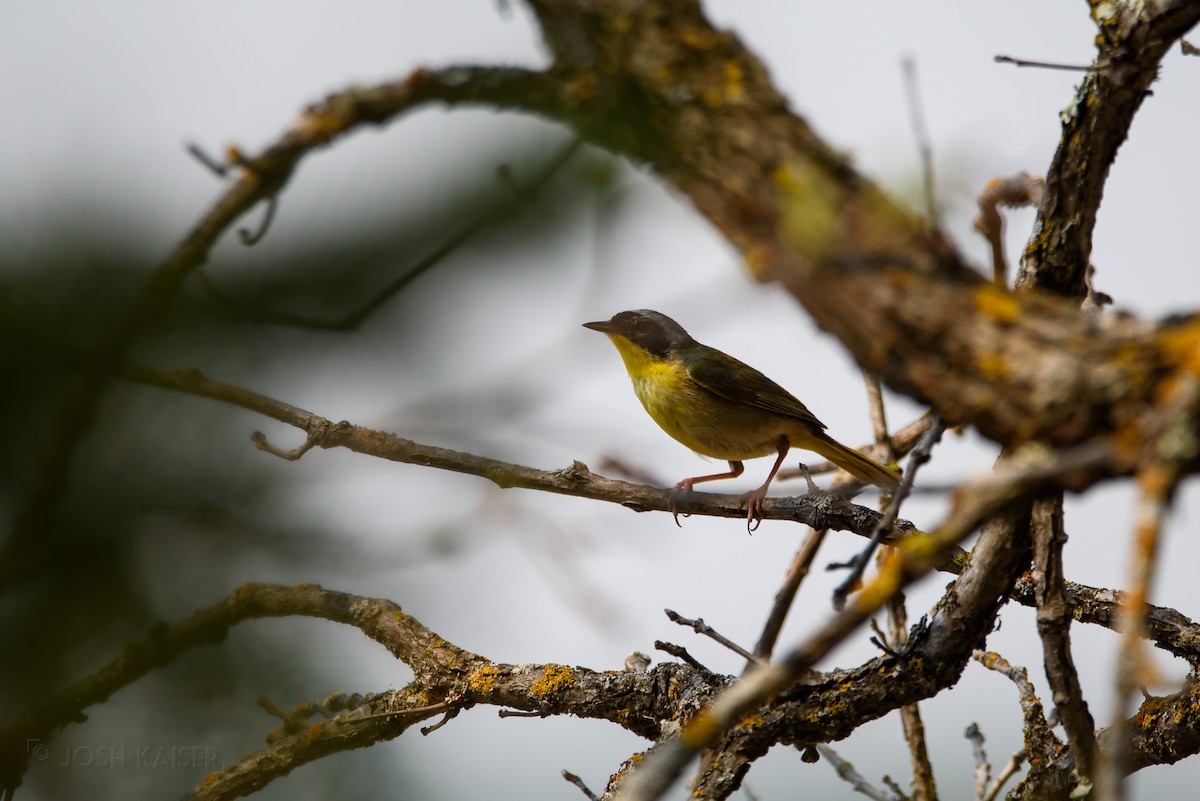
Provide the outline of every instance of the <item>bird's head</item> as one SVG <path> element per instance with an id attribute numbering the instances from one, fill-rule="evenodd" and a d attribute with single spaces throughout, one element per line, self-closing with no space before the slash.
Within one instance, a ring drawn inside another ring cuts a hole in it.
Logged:
<path id="1" fill-rule="evenodd" d="M 693 341 L 686 331 L 674 320 L 656 311 L 644 309 L 620 312 L 607 321 L 583 323 L 584 327 L 604 333 L 611 338 L 621 337 L 656 358 L 665 359 L 673 351 Z"/>

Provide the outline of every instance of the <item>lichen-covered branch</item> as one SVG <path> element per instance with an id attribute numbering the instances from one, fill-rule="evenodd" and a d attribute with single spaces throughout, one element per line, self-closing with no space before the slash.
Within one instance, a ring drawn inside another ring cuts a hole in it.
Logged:
<path id="1" fill-rule="evenodd" d="M 1017 280 L 1017 288 L 1034 287 L 1082 301 L 1086 287 L 1085 277 L 1091 253 L 1092 235 L 1108 172 L 1141 104 L 1150 94 L 1150 87 L 1158 76 L 1161 59 L 1200 19 L 1200 5 L 1187 0 L 1147 3 L 1110 3 L 1097 1 L 1088 3 L 1097 28 L 1095 61 L 1083 79 L 1071 105 L 1064 111 L 1060 143 L 1045 177 L 1045 191 L 1033 235 L 1026 248 Z"/>
<path id="2" fill-rule="evenodd" d="M 892 558 L 844 611 L 834 615 L 805 641 L 769 665 L 758 666 L 725 691 L 675 735 L 659 742 L 644 762 L 625 779 L 616 797 L 622 801 L 644 801 L 661 797 L 697 753 L 713 745 L 770 698 L 805 703 L 816 699 L 809 686 L 789 691 L 818 660 L 879 610 L 892 596 L 925 574 L 953 547 L 986 520 L 996 520 L 999 511 L 1022 501 L 1052 474 L 1064 469 L 1064 463 L 1034 463 L 1018 468 L 1011 465 L 959 492 L 949 515 L 932 533 L 901 540 Z M 869 662 L 865 673 L 854 672 L 847 685 L 893 709 L 921 699 L 935 687 L 953 685 L 973 649 L 987 636 L 1015 568 L 1028 546 L 1027 529 L 991 525 L 985 529 L 958 581 L 943 597 L 926 628 L 916 632 L 904 654 L 893 658 L 892 673 Z M 784 726 L 789 744 L 820 742 L 819 729 L 826 740 L 845 737 L 875 711 L 872 703 L 841 706 L 844 714 L 829 714 L 830 705 L 819 725 L 795 710 L 782 710 L 777 725 Z M 938 677 L 930 683 L 910 680 L 908 659 L 919 660 L 932 672 L 917 671 L 923 678 Z M 762 728 L 770 732 L 770 716 Z"/>
<path id="3" fill-rule="evenodd" d="M 1033 541 L 1033 563 L 1032 574 L 1037 600 L 1037 624 L 1043 647 L 1045 672 L 1053 694 L 1053 702 L 1065 729 L 1072 756 L 1082 777 L 1092 779 L 1095 724 L 1086 703 L 1071 653 L 1069 632 L 1072 619 L 1065 591 L 1062 569 L 1062 550 L 1066 537 L 1063 527 L 1061 495 L 1035 502 L 1031 518 Z"/>

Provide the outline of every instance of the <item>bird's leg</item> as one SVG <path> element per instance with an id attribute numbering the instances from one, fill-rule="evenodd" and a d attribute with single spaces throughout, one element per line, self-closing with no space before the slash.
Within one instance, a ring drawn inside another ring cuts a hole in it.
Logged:
<path id="1" fill-rule="evenodd" d="M 673 514 L 676 525 L 682 527 L 678 520 L 679 512 L 679 498 L 680 492 L 685 496 L 691 493 L 694 484 L 722 479 L 739 477 L 744 471 L 743 463 L 739 461 L 728 461 L 730 470 L 724 473 L 688 478 L 682 480 L 675 485 L 670 499 L 668 509 Z M 684 513 L 685 518 L 690 513 Z"/>
<path id="2" fill-rule="evenodd" d="M 761 522 L 760 514 L 762 501 L 766 496 L 769 486 L 780 468 L 790 449 L 790 442 L 786 436 L 781 436 L 777 442 L 778 456 L 766 480 L 762 486 L 741 496 L 740 503 L 745 503 L 747 507 L 747 528 L 749 533 L 753 533 Z"/>

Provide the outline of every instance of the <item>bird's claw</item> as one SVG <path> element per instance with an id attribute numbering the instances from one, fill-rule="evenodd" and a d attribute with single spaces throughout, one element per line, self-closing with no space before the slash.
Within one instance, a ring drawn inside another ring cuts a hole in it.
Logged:
<path id="1" fill-rule="evenodd" d="M 672 513 L 675 524 L 682 529 L 682 526 L 679 520 L 681 501 L 683 506 L 687 507 L 687 500 L 692 490 L 692 486 L 691 482 L 685 480 L 680 482 L 673 487 L 668 500 L 668 510 Z M 685 511 L 682 513 L 685 518 L 691 516 L 690 512 Z"/>
<path id="2" fill-rule="evenodd" d="M 766 496 L 766 487 L 761 487 L 744 494 L 739 498 L 739 506 L 744 505 L 747 507 L 747 529 L 748 533 L 752 534 L 757 530 L 763 519 L 761 513 L 761 505 L 763 500 Z"/>

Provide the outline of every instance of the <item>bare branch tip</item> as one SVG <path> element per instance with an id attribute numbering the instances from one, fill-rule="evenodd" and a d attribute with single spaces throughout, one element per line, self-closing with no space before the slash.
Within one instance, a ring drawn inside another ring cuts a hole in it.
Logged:
<path id="1" fill-rule="evenodd" d="M 314 435 L 309 435 L 304 443 L 294 449 L 285 450 L 273 445 L 262 432 L 252 432 L 251 440 L 258 449 L 287 461 L 295 461 L 299 459 L 316 445 L 317 440 Z"/>
<path id="2" fill-rule="evenodd" d="M 206 152 L 201 146 L 193 142 L 186 143 L 186 151 L 202 165 L 218 177 L 223 178 L 228 176 L 229 166 L 219 161 Z"/>
<path id="3" fill-rule="evenodd" d="M 421 728 L 420 732 L 424 737 L 441 728 L 457 716 L 459 709 L 455 707 L 446 710 L 441 720 L 434 724 Z"/>
<path id="4" fill-rule="evenodd" d="M 580 777 L 564 769 L 560 772 L 564 779 L 575 786 L 591 801 L 599 801 L 599 797 L 594 794 L 586 785 Z"/>
<path id="5" fill-rule="evenodd" d="M 257 230 L 253 231 L 246 228 L 239 228 L 238 233 L 241 243 L 248 247 L 253 246 L 262 240 L 269 229 L 274 217 L 278 204 L 278 196 L 273 194 L 266 197 L 266 210 Z"/>

